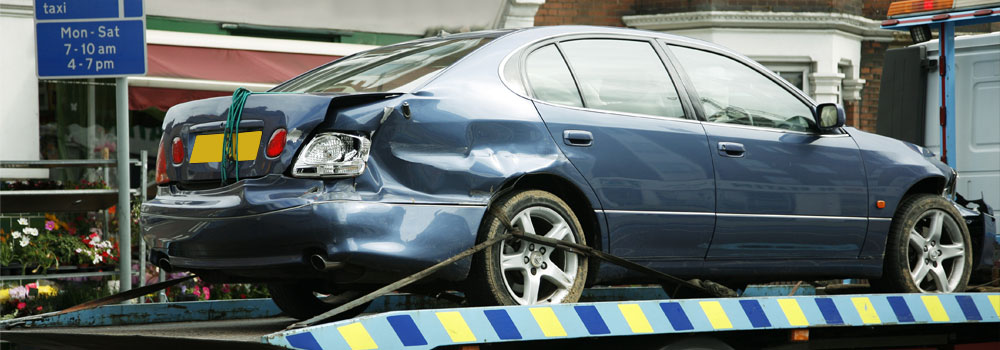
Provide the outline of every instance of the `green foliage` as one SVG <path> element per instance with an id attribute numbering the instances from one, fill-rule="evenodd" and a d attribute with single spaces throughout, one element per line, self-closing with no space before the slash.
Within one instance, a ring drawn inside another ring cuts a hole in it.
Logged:
<path id="1" fill-rule="evenodd" d="M 0 229 L 0 265 L 5 266 L 9 266 L 13 261 L 14 255 L 13 250 L 13 246 L 7 242 L 10 241 L 9 235 L 4 230 Z"/>
<path id="2" fill-rule="evenodd" d="M 100 229 L 96 228 L 96 217 L 79 215 L 60 218 L 53 214 L 46 214 L 44 218 L 29 219 L 21 218 L 7 225 L 7 230 L 0 229 L 0 265 L 9 266 L 16 263 L 22 265 L 22 273 L 44 273 L 50 268 L 63 266 L 108 264 L 117 260 L 117 248 L 114 241 L 106 241 L 99 238 Z"/>
<path id="3" fill-rule="evenodd" d="M 88 263 L 85 255 L 77 253 L 77 249 L 83 250 L 89 247 L 77 236 L 69 234 L 61 230 L 48 231 L 44 229 L 38 230 L 38 236 L 29 235 L 21 230 L 8 232 L 0 230 L 0 263 L 6 267 L 16 262 L 24 266 L 25 273 L 30 266 L 32 273 L 44 273 L 47 269 L 64 265 L 72 265 Z M 19 237 L 14 237 L 15 231 Z"/>
<path id="4" fill-rule="evenodd" d="M 209 284 L 197 278 L 178 285 L 170 287 L 166 291 L 169 301 L 176 301 L 220 300 L 238 299 L 265 298 L 270 298 L 270 296 L 265 284 Z M 179 276 L 172 276 L 168 278 L 176 278 Z"/>
<path id="5" fill-rule="evenodd" d="M 108 286 L 107 280 L 100 278 L 79 278 L 75 280 L 41 281 L 23 286 L 8 284 L 0 288 L 7 289 L 9 297 L 6 301 L 0 303 L 0 320 L 61 310 L 93 300 L 111 295 L 112 291 Z M 196 278 L 171 287 L 166 290 L 169 302 L 186 301 L 243 299 L 260 298 L 270 298 L 265 284 L 208 284 Z M 157 294 L 153 293 L 140 298 L 140 302 L 157 302 Z M 40 293 L 38 289 L 46 289 L 50 291 L 54 289 L 54 295 L 50 292 Z M 179 273 L 169 278 L 183 277 L 184 273 Z"/>
<path id="6" fill-rule="evenodd" d="M 111 291 L 104 280 L 86 281 L 81 282 L 63 281 L 54 285 L 58 292 L 54 295 L 39 295 L 36 289 L 32 289 L 27 298 L 18 299 L 12 298 L 0 304 L 0 316 L 13 318 L 61 310 L 88 301 L 111 295 Z"/>

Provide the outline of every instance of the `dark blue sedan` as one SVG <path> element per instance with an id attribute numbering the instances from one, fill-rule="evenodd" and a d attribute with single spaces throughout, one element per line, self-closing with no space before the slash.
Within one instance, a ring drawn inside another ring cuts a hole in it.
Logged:
<path id="1" fill-rule="evenodd" d="M 268 93 L 231 98 L 215 98 L 177 105 L 167 112 L 157 163 L 158 196 L 142 206 L 143 237 L 152 245 L 152 259 L 163 268 L 193 271 L 208 281 L 268 282 L 274 301 L 290 315 L 302 318 L 320 313 L 354 295 L 426 268 L 507 230 L 489 207 L 501 212 L 526 233 L 588 245 L 673 275 L 739 282 L 780 279 L 862 277 L 887 290 L 918 292 L 963 291 L 972 269 L 972 242 L 961 209 L 953 202 L 956 174 L 922 147 L 844 127 L 844 111 L 835 104 L 819 104 L 760 65 L 736 53 L 705 42 L 653 32 L 595 27 L 541 27 L 521 30 L 480 32 L 431 38 L 383 47 L 342 58 L 281 84 Z M 474 304 L 560 303 L 577 301 L 585 285 L 648 282 L 645 276 L 539 244 L 510 239 L 437 272 L 433 286 L 462 288 Z"/>

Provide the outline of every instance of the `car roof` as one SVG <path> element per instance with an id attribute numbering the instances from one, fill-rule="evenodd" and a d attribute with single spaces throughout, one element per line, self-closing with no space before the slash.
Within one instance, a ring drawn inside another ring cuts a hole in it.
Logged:
<path id="1" fill-rule="evenodd" d="M 558 26 L 550 26 L 530 27 L 512 31 L 501 37 L 497 40 L 519 40 L 527 43 L 560 36 L 573 35 L 619 35 L 638 36 L 652 38 L 661 39 L 675 43 L 685 43 L 694 46 L 701 46 L 729 53 L 736 54 L 732 50 L 704 41 L 683 36 L 654 31 L 619 27 L 596 26 L 584 25 L 560 25 Z"/>
<path id="2" fill-rule="evenodd" d="M 619 27 L 580 25 L 559 25 L 555 26 L 542 26 L 517 29 L 501 29 L 449 34 L 425 38 L 419 40 L 429 40 L 475 38 L 491 38 L 495 41 L 510 41 L 521 42 L 515 46 L 520 46 L 543 40 L 562 36 L 583 35 L 623 35 L 662 39 L 673 43 L 688 44 L 692 46 L 699 46 L 731 54 L 739 54 L 724 47 L 708 42 L 683 36 L 653 31 Z"/>
<path id="3" fill-rule="evenodd" d="M 560 37 L 613 36 L 626 36 L 664 40 L 668 43 L 706 50 L 732 58 L 761 72 L 769 72 L 770 70 L 754 60 L 738 52 L 716 44 L 688 37 L 660 32 L 628 28 L 584 25 L 560 25 L 558 26 L 549 26 L 531 27 L 509 31 L 498 37 L 494 36 L 505 31 L 494 31 L 462 33 L 469 36 L 490 35 L 496 39 L 470 55 L 484 54 L 489 52 L 496 53 L 503 50 L 509 55 L 535 43 Z M 795 93 L 813 105 L 817 103 L 805 93 Z M 785 85 L 790 86 L 786 81 Z"/>

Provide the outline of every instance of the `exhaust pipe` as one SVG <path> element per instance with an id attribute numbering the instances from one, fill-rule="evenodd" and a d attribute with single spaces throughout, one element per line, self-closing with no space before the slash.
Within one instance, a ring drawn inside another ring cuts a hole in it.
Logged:
<path id="1" fill-rule="evenodd" d="M 316 270 L 322 272 L 334 270 L 339 269 L 345 266 L 346 264 L 342 262 L 331 262 L 326 260 L 323 256 L 318 254 L 314 254 L 309 257 L 309 261 L 311 266 Z"/>
<path id="2" fill-rule="evenodd" d="M 156 265 L 166 272 L 173 272 L 173 268 L 167 258 L 162 258 L 158 260 Z"/>

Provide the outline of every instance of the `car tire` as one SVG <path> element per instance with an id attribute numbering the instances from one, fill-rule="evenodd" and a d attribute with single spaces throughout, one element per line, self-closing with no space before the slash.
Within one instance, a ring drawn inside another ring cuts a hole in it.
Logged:
<path id="1" fill-rule="evenodd" d="M 964 220 L 951 202 L 939 195 L 920 194 L 905 198 L 896 212 L 891 225 L 886 248 L 883 276 L 879 279 L 872 280 L 872 286 L 886 292 L 921 293 L 932 292 L 963 292 L 967 286 L 972 268 L 972 251 L 970 234 Z"/>
<path id="2" fill-rule="evenodd" d="M 312 288 L 303 283 L 269 283 L 267 286 L 272 299 L 285 315 L 301 320 L 308 319 L 339 306 L 363 294 L 358 293 L 352 293 L 351 297 L 344 301 L 340 301 L 332 303 L 326 302 L 314 293 Z M 360 314 L 369 306 L 371 302 L 369 302 L 335 316 L 335 320 L 352 318 Z"/>
<path id="3" fill-rule="evenodd" d="M 478 305 L 525 305 L 549 303 L 569 303 L 578 301 L 587 281 L 588 263 L 586 256 L 570 253 L 547 246 L 514 239 L 510 239 L 489 247 L 474 256 L 467 288 L 469 302 Z M 581 224 L 568 205 L 554 194 L 538 190 L 528 190 L 501 197 L 491 206 L 511 219 L 511 224 L 530 234 L 539 234 L 580 244 L 587 244 Z M 487 212 L 479 231 L 479 242 L 507 233 L 507 227 L 491 212 Z"/>

